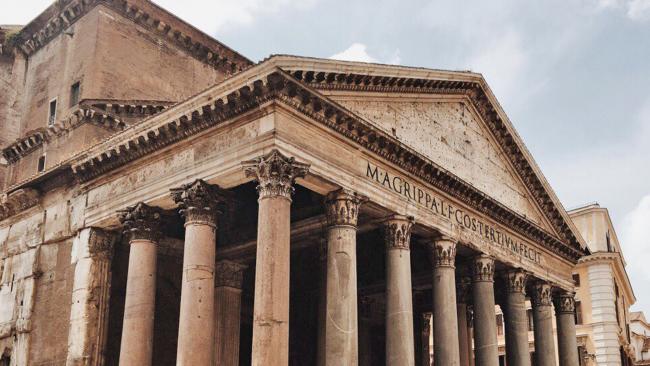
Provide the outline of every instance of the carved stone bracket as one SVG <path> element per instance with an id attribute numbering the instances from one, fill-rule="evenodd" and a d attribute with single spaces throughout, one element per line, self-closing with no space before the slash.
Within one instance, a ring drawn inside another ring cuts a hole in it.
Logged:
<path id="1" fill-rule="evenodd" d="M 409 217 L 396 215 L 386 221 L 385 226 L 385 241 L 387 249 L 395 249 L 410 250 L 410 242 L 411 230 L 414 223 L 413 217 Z"/>
<path id="2" fill-rule="evenodd" d="M 139 203 L 122 210 L 118 211 L 119 219 L 124 227 L 124 233 L 128 236 L 130 241 L 135 240 L 147 240 L 157 242 L 160 237 L 162 210 L 157 207 L 153 207 L 143 203 Z"/>
<path id="3" fill-rule="evenodd" d="M 40 193 L 34 189 L 25 188 L 23 189 L 19 189 L 2 197 L 2 201 L 0 203 L 0 220 L 2 220 L 34 206 L 38 204 L 40 200 Z"/>
<path id="4" fill-rule="evenodd" d="M 448 267 L 455 268 L 455 262 L 456 248 L 457 242 L 453 239 L 446 237 L 435 238 L 431 246 L 433 263 L 435 267 Z"/>
<path id="5" fill-rule="evenodd" d="M 571 292 L 562 291 L 557 293 L 553 299 L 554 304 L 556 313 L 563 314 L 574 314 L 576 309 L 575 304 L 575 293 Z"/>
<path id="6" fill-rule="evenodd" d="M 327 195 L 326 202 L 326 209 L 327 221 L 329 226 L 357 226 L 359 209 L 361 202 L 361 198 L 356 193 L 345 190 L 338 190 Z"/>
<path id="7" fill-rule="evenodd" d="M 192 183 L 183 185 L 179 188 L 170 189 L 172 198 L 179 206 L 180 212 L 186 219 L 186 225 L 191 224 L 201 224 L 208 225 L 213 227 L 217 227 L 217 217 L 222 211 L 228 196 L 228 192 L 223 190 L 216 185 L 211 185 L 200 179 L 198 179 Z"/>
<path id="8" fill-rule="evenodd" d="M 242 163 L 247 177 L 254 177 L 258 182 L 257 190 L 260 199 L 270 197 L 281 197 L 290 199 L 294 191 L 293 185 L 296 178 L 304 177 L 308 172 L 310 165 L 296 162 L 293 157 L 289 158 L 280 153 L 278 150 L 274 149 L 267 155 L 251 160 Z"/>
<path id="9" fill-rule="evenodd" d="M 98 228 L 90 228 L 89 245 L 89 252 L 90 256 L 99 259 L 110 260 L 113 255 L 113 250 L 116 237 L 115 233 Z"/>
<path id="10" fill-rule="evenodd" d="M 474 258 L 473 265 L 473 282 L 494 282 L 494 259 L 489 256 L 484 254 L 480 254 Z"/>
<path id="11" fill-rule="evenodd" d="M 526 272 L 520 269 L 513 269 L 505 272 L 504 277 L 506 284 L 506 291 L 509 293 L 516 293 L 516 292 L 525 294 L 525 289 L 527 278 L 528 276 Z"/>
<path id="12" fill-rule="evenodd" d="M 531 302 L 533 307 L 542 306 L 552 306 L 552 290 L 551 285 L 545 282 L 535 282 L 531 287 Z"/>
<path id="13" fill-rule="evenodd" d="M 246 270 L 247 266 L 236 262 L 223 260 L 216 263 L 215 275 L 215 287 L 229 287 L 238 289 L 242 289 L 243 275 L 244 271 Z"/>

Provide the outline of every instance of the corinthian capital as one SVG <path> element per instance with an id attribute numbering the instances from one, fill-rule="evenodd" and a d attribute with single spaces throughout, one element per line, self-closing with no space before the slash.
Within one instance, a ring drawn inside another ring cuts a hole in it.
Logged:
<path id="1" fill-rule="evenodd" d="M 236 262 L 223 260 L 216 263 L 215 278 L 215 287 L 229 287 L 238 289 L 242 289 L 243 274 L 247 266 Z"/>
<path id="2" fill-rule="evenodd" d="M 280 153 L 278 150 L 274 149 L 267 155 L 248 161 L 242 162 L 247 177 L 254 177 L 258 182 L 257 190 L 260 198 L 273 197 L 282 197 L 290 199 L 294 190 L 293 186 L 295 179 L 306 175 L 309 169 L 309 164 L 297 163 L 293 157 L 289 158 Z"/>
<path id="3" fill-rule="evenodd" d="M 462 304 L 469 304 L 471 300 L 471 291 L 472 293 L 471 278 L 468 276 L 462 276 L 459 281 L 456 282 L 456 289 L 457 303 Z"/>
<path id="4" fill-rule="evenodd" d="M 399 249 L 410 250 L 410 241 L 411 231 L 414 221 L 413 217 L 409 217 L 396 215 L 385 222 L 385 241 L 387 249 Z"/>
<path id="5" fill-rule="evenodd" d="M 575 293 L 566 291 L 562 291 L 557 293 L 553 300 L 555 308 L 556 313 L 563 314 L 575 314 Z"/>
<path id="6" fill-rule="evenodd" d="M 535 282 L 531 287 L 531 302 L 534 307 L 539 306 L 552 306 L 552 290 L 551 285 L 545 282 Z"/>
<path id="7" fill-rule="evenodd" d="M 98 228 L 90 228 L 88 243 L 89 251 L 90 256 L 99 259 L 111 259 L 113 255 L 113 251 L 115 239 L 114 233 Z"/>
<path id="8" fill-rule="evenodd" d="M 326 202 L 326 214 L 329 227 L 330 226 L 339 226 L 343 225 L 352 226 L 357 226 L 359 206 L 360 206 L 361 200 L 356 193 L 345 190 L 338 190 L 327 195 Z"/>
<path id="9" fill-rule="evenodd" d="M 494 259 L 490 256 L 483 254 L 474 257 L 473 264 L 473 282 L 493 282 L 494 278 Z"/>
<path id="10" fill-rule="evenodd" d="M 216 185 L 211 185 L 200 179 L 198 179 L 192 183 L 183 185 L 179 188 L 170 189 L 172 198 L 179 206 L 180 212 L 186 219 L 186 224 L 202 224 L 216 227 L 217 221 L 217 216 L 221 211 L 225 203 L 228 193 L 220 188 Z"/>
<path id="11" fill-rule="evenodd" d="M 434 240 L 431 246 L 432 252 L 432 256 L 434 267 L 448 267 L 455 268 L 456 242 L 454 239 L 447 237 L 439 237 Z"/>
<path id="12" fill-rule="evenodd" d="M 153 207 L 143 203 L 139 203 L 122 210 L 118 211 L 119 219 L 124 228 L 124 233 L 128 235 L 130 240 L 147 240 L 156 242 L 160 238 L 160 233 L 162 210 L 157 207 Z"/>
<path id="13" fill-rule="evenodd" d="M 525 293 L 525 288 L 526 284 L 527 276 L 526 272 L 520 269 L 513 269 L 505 272 L 504 277 L 506 281 L 506 288 L 507 292 L 512 293 Z"/>

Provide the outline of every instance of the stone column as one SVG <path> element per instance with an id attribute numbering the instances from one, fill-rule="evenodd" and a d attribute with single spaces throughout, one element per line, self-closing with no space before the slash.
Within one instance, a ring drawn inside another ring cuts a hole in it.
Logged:
<path id="1" fill-rule="evenodd" d="M 470 353 L 472 352 L 470 338 L 468 323 L 468 305 L 471 287 L 471 277 L 463 277 L 456 283 L 457 305 L 458 339 L 459 349 L 459 362 L 460 366 L 470 366 Z"/>
<path id="2" fill-rule="evenodd" d="M 577 346 L 575 320 L 575 304 L 574 293 L 570 293 L 565 291 L 560 291 L 554 298 L 555 311 L 556 315 L 559 364 L 561 366 L 579 366 L 579 361 Z"/>
<path id="3" fill-rule="evenodd" d="M 241 300 L 243 273 L 247 266 L 231 261 L 221 261 L 216 264 L 215 291 L 215 359 L 214 366 L 239 366 L 239 361 L 241 306 Z"/>
<path id="4" fill-rule="evenodd" d="M 259 182 L 258 189 L 259 198 L 256 265 L 253 320 L 252 366 L 283 366 L 288 364 L 289 332 L 290 214 L 291 196 L 294 190 L 293 185 L 295 179 L 307 175 L 308 165 L 295 162 L 293 158 L 287 158 L 275 149 L 265 156 L 243 163 L 247 176 L 255 178 Z"/>
<path id="5" fill-rule="evenodd" d="M 434 338 L 436 341 L 434 347 L 434 364 L 439 365 L 458 366 L 460 362 L 459 351 L 459 344 L 458 323 L 456 303 L 455 265 L 456 241 L 450 238 L 443 237 L 435 240 L 432 246 L 433 260 L 433 284 L 432 288 L 433 298 L 433 310 L 437 316 L 433 328 Z"/>
<path id="6" fill-rule="evenodd" d="M 359 308 L 360 313 L 359 332 L 359 366 L 372 366 L 372 353 L 373 355 L 372 346 L 372 305 L 374 301 L 371 297 L 361 297 Z"/>
<path id="7" fill-rule="evenodd" d="M 120 353 L 120 366 L 144 366 L 151 365 L 152 359 L 156 285 L 157 247 L 160 234 L 160 220 L 163 212 L 159 209 L 140 203 L 119 212 L 120 220 L 125 228 L 125 232 L 129 237 L 130 250 L 126 290 L 124 314 Z"/>
<path id="8" fill-rule="evenodd" d="M 321 237 L 319 244 L 319 290 L 318 315 L 317 351 L 316 360 L 316 366 L 325 366 L 326 356 L 325 343 L 326 333 L 325 329 L 326 325 L 327 288 L 327 238 Z"/>
<path id="9" fill-rule="evenodd" d="M 431 366 L 431 357 L 430 346 L 429 342 L 431 333 L 431 319 L 428 314 L 425 313 L 420 320 L 422 323 L 422 331 L 421 338 L 420 342 L 422 343 L 422 366 Z"/>
<path id="10" fill-rule="evenodd" d="M 185 235 L 179 327 L 177 353 L 177 365 L 211 365 L 214 361 L 215 328 L 207 325 L 215 324 L 214 315 L 214 286 L 215 254 L 217 219 L 219 208 L 225 201 L 224 193 L 216 186 L 210 185 L 201 180 L 171 190 L 171 195 L 173 199 L 179 206 L 181 214 L 185 217 Z"/>
<path id="11" fill-rule="evenodd" d="M 494 291 L 494 260 L 488 255 L 481 254 L 474 258 L 473 269 L 473 289 L 472 289 L 474 321 L 474 335 L 476 364 L 483 366 L 498 366 L 498 353 L 495 306 Z"/>
<path id="12" fill-rule="evenodd" d="M 532 305 L 534 325 L 535 361 L 535 366 L 552 366 L 556 365 L 555 343 L 554 341 L 552 315 L 551 287 L 548 283 L 542 282 L 538 282 L 532 285 L 531 299 Z"/>
<path id="13" fill-rule="evenodd" d="M 75 239 L 73 258 L 75 263 L 75 268 L 68 340 L 67 366 L 85 365 L 94 366 L 104 365 L 107 331 L 109 298 L 111 282 L 111 262 L 115 237 L 112 233 L 96 228 L 88 228 L 80 231 Z"/>
<path id="14" fill-rule="evenodd" d="M 473 306 L 468 306 L 467 318 L 468 320 L 468 338 L 467 338 L 469 354 L 468 356 L 469 360 L 469 366 L 475 366 L 475 362 L 474 345 L 473 341 L 474 337 L 474 320 Z"/>
<path id="15" fill-rule="evenodd" d="M 386 222 L 385 238 L 386 246 L 386 366 L 414 366 L 413 308 L 412 303 L 411 269 L 410 260 L 410 238 L 413 219 L 402 216 L 394 216 Z"/>
<path id="16" fill-rule="evenodd" d="M 505 320 L 506 357 L 508 365 L 530 366 L 530 359 L 528 339 L 528 321 L 525 300 L 526 302 L 525 288 L 527 274 L 522 270 L 515 269 L 505 272 L 506 294 L 503 309 Z"/>
<path id="17" fill-rule="evenodd" d="M 326 212 L 328 224 L 327 235 L 326 322 L 325 355 L 327 366 L 344 365 L 358 365 L 357 279 L 356 260 L 356 235 L 358 214 L 360 199 L 353 193 L 342 190 L 328 194 L 326 202 Z"/>

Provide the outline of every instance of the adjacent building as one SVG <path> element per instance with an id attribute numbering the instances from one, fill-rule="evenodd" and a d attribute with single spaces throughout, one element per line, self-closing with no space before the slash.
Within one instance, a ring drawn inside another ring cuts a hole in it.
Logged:
<path id="1" fill-rule="evenodd" d="M 575 320 L 574 269 L 590 252 L 574 219 L 566 212 L 481 74 L 279 55 L 254 63 L 147 0 L 59 0 L 28 24 L 2 33 L 0 116 L 4 181 L 0 212 L 1 277 L 0 282 L 0 350 L 4 364 L 25 365 L 424 365 L 429 363 L 427 314 L 433 313 L 434 362 L 438 365 L 500 365 L 495 304 L 502 303 L 506 361 L 512 365 L 579 365 Z M 614 331 L 627 314 L 604 318 L 616 308 L 603 305 L 598 326 Z M 594 355 L 603 343 L 607 360 L 613 357 L 609 337 L 593 339 Z M 635 300 L 621 284 L 617 305 L 626 306 Z M 583 282 L 577 289 L 579 302 L 586 300 Z M 529 323 L 535 347 L 531 361 Z M 594 283 L 605 286 L 596 275 Z"/>

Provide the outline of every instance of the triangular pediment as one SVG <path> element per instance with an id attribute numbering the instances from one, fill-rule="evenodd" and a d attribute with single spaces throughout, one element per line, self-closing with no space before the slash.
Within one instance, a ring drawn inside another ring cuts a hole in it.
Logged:
<path id="1" fill-rule="evenodd" d="M 470 104 L 463 97 L 391 96 L 379 96 L 369 93 L 352 95 L 347 94 L 333 94 L 329 97 L 348 109 L 372 123 L 408 146 L 489 196 L 548 231 L 552 230 L 540 209 L 501 148 L 491 135 L 487 127 Z"/>

